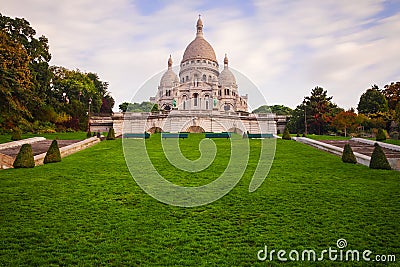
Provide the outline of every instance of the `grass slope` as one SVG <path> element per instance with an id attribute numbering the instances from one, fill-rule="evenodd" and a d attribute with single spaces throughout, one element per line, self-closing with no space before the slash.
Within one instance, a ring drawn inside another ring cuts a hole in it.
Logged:
<path id="1" fill-rule="evenodd" d="M 257 191 L 249 194 L 248 186 L 256 165 L 259 140 L 252 140 L 252 159 L 244 176 L 237 186 L 226 196 L 211 204 L 195 208 L 182 208 L 165 205 L 144 193 L 130 176 L 124 161 L 120 140 L 107 141 L 65 158 L 60 163 L 41 166 L 30 169 L 12 169 L 0 171 L 0 265 L 51 266 L 65 265 L 164 266 L 221 266 L 280 265 L 279 261 L 263 262 L 257 261 L 257 252 L 266 245 L 271 249 L 299 250 L 310 249 L 321 251 L 330 247 L 335 249 L 338 238 L 345 238 L 348 243 L 348 249 L 369 250 L 379 254 L 396 254 L 399 262 L 400 252 L 400 228 L 399 224 L 400 206 L 400 172 L 372 170 L 364 166 L 343 164 L 339 158 L 293 141 L 278 140 L 276 158 L 268 177 Z M 202 174 L 184 174 L 169 167 L 164 156 L 159 154 L 159 140 L 153 136 L 147 142 L 153 161 L 170 180 L 182 184 L 191 183 L 189 179 L 200 179 L 202 183 L 221 172 L 226 164 L 226 157 L 215 162 L 215 166 Z M 194 148 L 200 139 L 197 135 L 191 135 L 189 139 L 180 142 L 184 154 L 193 160 L 201 154 Z M 289 262 L 289 266 L 343 266 L 344 262 Z M 226 150 L 229 143 L 225 140 L 216 140 L 217 147 Z M 351 263 L 347 266 L 366 266 L 367 262 Z M 376 261 L 368 266 L 377 266 Z"/>

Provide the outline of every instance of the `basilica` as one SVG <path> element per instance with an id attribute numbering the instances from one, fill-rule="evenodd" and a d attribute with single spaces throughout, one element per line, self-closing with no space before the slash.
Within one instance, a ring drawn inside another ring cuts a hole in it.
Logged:
<path id="1" fill-rule="evenodd" d="M 151 102 L 157 103 L 160 109 L 165 111 L 176 110 L 190 110 L 244 112 L 248 110 L 247 104 L 248 96 L 241 96 L 238 91 L 238 86 L 234 75 L 229 68 L 227 55 L 225 54 L 223 70 L 219 72 L 219 64 L 215 54 L 214 50 L 204 37 L 203 30 L 203 23 L 199 15 L 196 26 L 196 37 L 186 48 L 180 63 L 180 67 L 179 76 L 173 71 L 172 66 L 173 62 L 171 56 L 168 60 L 168 68 L 161 78 L 156 95 L 150 99 Z"/>
<path id="2" fill-rule="evenodd" d="M 218 61 L 213 48 L 205 39 L 203 33 L 203 23 L 199 15 L 196 26 L 196 35 L 194 39 L 186 48 L 181 61 L 178 75 L 172 67 L 173 61 L 170 55 L 168 62 L 168 68 L 161 77 L 155 96 L 150 98 L 151 102 L 158 105 L 159 110 L 150 112 L 132 112 L 114 113 L 111 118 L 99 117 L 92 117 L 90 121 L 90 127 L 92 131 L 106 131 L 110 128 L 114 128 L 116 135 L 126 134 L 130 136 L 137 134 L 163 132 L 167 133 L 192 132 L 209 132 L 213 133 L 234 132 L 239 134 L 248 133 L 258 133 L 277 134 L 277 117 L 272 114 L 253 114 L 248 111 L 248 96 L 239 94 L 237 81 L 229 66 L 229 61 L 226 53 L 223 62 L 223 67 L 221 71 Z"/>

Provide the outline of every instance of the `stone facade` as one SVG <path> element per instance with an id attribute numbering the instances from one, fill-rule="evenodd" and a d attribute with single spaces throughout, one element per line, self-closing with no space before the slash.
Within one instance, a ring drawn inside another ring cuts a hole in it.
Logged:
<path id="1" fill-rule="evenodd" d="M 150 101 L 158 104 L 161 110 L 206 110 L 238 112 L 246 112 L 248 109 L 247 105 L 248 95 L 240 96 L 238 90 L 235 77 L 229 68 L 227 55 L 225 55 L 223 71 L 219 72 L 219 65 L 212 47 L 205 39 L 203 35 L 203 23 L 199 17 L 196 25 L 197 31 L 195 39 L 188 45 L 184 53 L 180 66 L 179 77 L 172 69 L 172 60 L 171 55 L 168 61 L 168 68 L 161 78 L 158 88 L 156 96 L 151 98 Z"/>

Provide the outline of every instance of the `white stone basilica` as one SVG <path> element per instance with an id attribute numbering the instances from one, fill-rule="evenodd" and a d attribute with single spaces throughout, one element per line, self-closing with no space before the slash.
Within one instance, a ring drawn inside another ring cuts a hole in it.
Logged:
<path id="1" fill-rule="evenodd" d="M 206 41 L 203 35 L 203 23 L 199 16 L 196 27 L 197 31 L 195 39 L 187 46 L 180 64 L 179 76 L 172 70 L 172 57 L 168 59 L 168 70 L 163 74 L 155 97 L 151 97 L 150 101 L 158 104 L 160 112 L 136 112 L 114 113 L 111 118 L 99 117 L 92 117 L 90 121 L 91 131 L 107 131 L 110 127 L 114 128 L 116 135 L 142 133 L 168 132 L 172 133 L 185 132 L 233 132 L 241 134 L 246 133 L 260 133 L 277 134 L 277 118 L 272 114 L 254 114 L 248 112 L 248 96 L 241 96 L 238 91 L 238 87 L 235 77 L 228 66 L 228 59 L 225 54 L 223 71 L 219 72 L 219 64 L 212 46 Z"/>
<path id="2" fill-rule="evenodd" d="M 203 35 L 203 24 L 200 16 L 196 24 L 197 31 L 195 39 L 188 45 L 184 53 L 180 66 L 179 77 L 172 69 L 172 60 L 171 55 L 168 61 L 168 70 L 162 75 L 156 96 L 151 98 L 150 101 L 158 104 L 159 108 L 166 111 L 173 110 L 209 110 L 237 112 L 247 112 L 247 96 L 239 96 L 238 87 L 235 77 L 228 67 L 228 59 L 225 53 L 223 70 L 219 73 L 219 65 L 213 48 L 205 39 Z"/>

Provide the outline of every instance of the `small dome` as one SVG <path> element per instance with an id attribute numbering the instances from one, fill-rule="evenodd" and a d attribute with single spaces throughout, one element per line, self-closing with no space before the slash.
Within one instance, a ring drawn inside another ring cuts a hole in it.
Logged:
<path id="1" fill-rule="evenodd" d="M 160 86 L 171 87 L 173 87 L 175 83 L 179 83 L 179 79 L 177 75 L 172 69 L 172 60 L 171 55 L 168 61 L 168 69 L 163 75 L 160 81 Z"/>
<path id="2" fill-rule="evenodd" d="M 226 54 L 225 53 L 224 64 L 224 68 L 220 74 L 218 78 L 219 84 L 225 86 L 231 86 L 236 85 L 236 81 L 235 77 L 231 71 L 229 70 L 228 63 L 228 59 Z"/>

